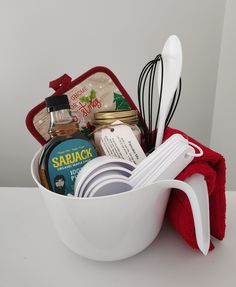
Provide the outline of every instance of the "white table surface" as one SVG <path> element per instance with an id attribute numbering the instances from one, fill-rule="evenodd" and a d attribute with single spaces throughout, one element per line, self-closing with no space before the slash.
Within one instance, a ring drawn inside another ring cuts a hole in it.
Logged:
<path id="1" fill-rule="evenodd" d="M 145 250 L 141 253 L 128 259 L 116 262 L 96 262 L 82 258 L 71 251 L 60 241 L 52 224 L 42 198 L 36 188 L 0 188 L 0 287 L 21 287 L 53 286 L 57 287 L 64 286 L 79 286 L 83 287 L 90 286 L 161 286 L 165 287 L 172 286 L 215 286 L 236 286 L 236 218 L 235 214 L 236 204 L 236 192 L 227 192 L 227 229 L 225 241 L 212 240 L 217 248 L 205 257 L 200 252 L 192 250 L 180 237 L 167 222 L 164 222 L 163 228 L 156 240 Z"/>

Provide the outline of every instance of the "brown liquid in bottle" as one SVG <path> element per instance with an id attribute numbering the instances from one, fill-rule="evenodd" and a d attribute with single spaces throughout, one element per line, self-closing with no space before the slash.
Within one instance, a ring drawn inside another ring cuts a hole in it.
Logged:
<path id="1" fill-rule="evenodd" d="M 39 175 L 42 185 L 49 190 L 54 191 L 60 194 L 64 195 L 68 194 L 68 188 L 66 192 L 62 179 L 57 182 L 57 186 L 56 191 L 53 185 L 52 178 L 50 181 L 50 172 L 48 168 L 49 164 L 49 159 L 50 155 L 58 145 L 62 143 L 71 139 L 78 139 L 78 146 L 80 142 L 79 140 L 83 140 L 82 143 L 86 142 L 87 145 L 90 146 L 93 151 L 92 154 L 95 158 L 96 153 L 92 145 L 86 137 L 82 135 L 79 131 L 78 124 L 72 118 L 69 110 L 64 110 L 62 111 L 58 110 L 52 112 L 51 121 L 51 125 L 49 131 L 51 138 L 45 145 L 39 159 Z M 64 149 L 61 154 L 65 153 Z M 73 193 L 72 189 L 69 193 Z M 68 173 L 70 170 L 68 168 Z"/>

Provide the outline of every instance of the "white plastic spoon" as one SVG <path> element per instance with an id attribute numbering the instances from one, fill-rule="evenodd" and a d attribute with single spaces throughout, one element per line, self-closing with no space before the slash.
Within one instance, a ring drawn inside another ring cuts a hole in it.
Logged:
<path id="1" fill-rule="evenodd" d="M 181 43 L 178 37 L 172 34 L 167 40 L 165 44 L 162 52 L 163 66 L 163 79 L 162 96 L 159 114 L 158 120 L 157 131 L 157 136 L 156 140 L 155 147 L 156 148 L 162 143 L 166 120 L 171 104 L 173 100 L 174 94 L 178 86 L 179 80 L 181 75 L 182 65 L 182 50 Z M 159 65 L 158 74 L 158 87 L 159 95 L 161 88 L 161 70 Z"/>

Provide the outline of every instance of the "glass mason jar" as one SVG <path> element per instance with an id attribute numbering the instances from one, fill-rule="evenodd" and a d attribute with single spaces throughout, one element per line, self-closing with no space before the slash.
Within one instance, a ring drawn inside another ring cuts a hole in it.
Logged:
<path id="1" fill-rule="evenodd" d="M 92 134 L 91 135 L 96 149 L 99 155 L 103 155 L 105 154 L 102 148 L 101 143 L 101 137 L 102 131 L 103 129 L 112 128 L 112 124 L 116 121 L 121 121 L 124 125 L 128 125 L 137 139 L 140 144 L 141 144 L 141 131 L 139 127 L 138 126 L 138 118 L 137 111 L 133 110 L 123 110 L 121 111 L 107 111 L 99 112 L 94 114 L 94 119 L 93 123 L 96 128 Z"/>

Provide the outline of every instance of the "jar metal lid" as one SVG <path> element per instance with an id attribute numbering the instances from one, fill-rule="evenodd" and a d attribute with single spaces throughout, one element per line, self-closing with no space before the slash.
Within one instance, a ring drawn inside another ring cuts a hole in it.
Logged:
<path id="1" fill-rule="evenodd" d="M 128 117 L 137 117 L 137 111 L 135 110 L 123 110 L 119 111 L 110 111 L 98 112 L 94 114 L 95 121 L 97 119 L 114 119 Z"/>
<path id="2" fill-rule="evenodd" d="M 118 119 L 111 119 L 101 120 L 97 120 L 93 122 L 95 126 L 96 125 L 107 125 L 111 124 L 117 120 L 118 120 L 124 123 L 131 124 L 137 124 L 138 122 L 139 121 L 135 118 L 136 119 L 124 118 L 120 118 Z"/>
<path id="3" fill-rule="evenodd" d="M 133 110 L 123 110 L 121 111 L 111 111 L 99 112 L 94 114 L 94 124 L 102 125 L 106 125 L 111 123 L 117 120 L 119 120 L 125 123 L 132 124 L 134 124 L 138 122 L 138 120 L 137 111 Z"/>

